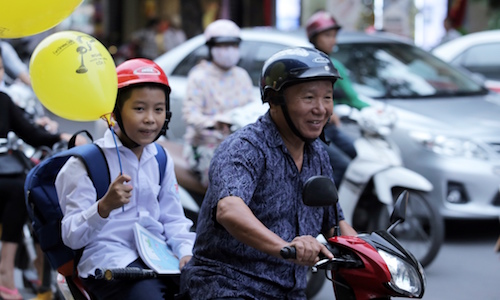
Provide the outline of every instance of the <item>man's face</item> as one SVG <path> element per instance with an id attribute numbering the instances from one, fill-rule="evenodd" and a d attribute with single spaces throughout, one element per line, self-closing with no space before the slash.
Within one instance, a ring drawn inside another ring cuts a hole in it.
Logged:
<path id="1" fill-rule="evenodd" d="M 331 81 L 325 80 L 317 80 L 293 85 L 285 89 L 284 94 L 285 99 L 289 114 L 295 126 L 304 138 L 313 139 L 318 138 L 333 112 L 333 85 Z"/>
<path id="2" fill-rule="evenodd" d="M 332 29 L 321 32 L 315 37 L 315 45 L 317 49 L 327 54 L 330 54 L 333 50 L 336 44 L 337 32 L 339 31 L 336 29 Z"/>

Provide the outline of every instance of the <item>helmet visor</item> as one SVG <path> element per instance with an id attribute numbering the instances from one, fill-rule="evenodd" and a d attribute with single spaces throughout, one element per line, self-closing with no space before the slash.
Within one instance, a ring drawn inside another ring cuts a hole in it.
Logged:
<path id="1" fill-rule="evenodd" d="M 241 38 L 237 37 L 227 36 L 219 36 L 217 37 L 212 37 L 207 43 L 207 45 L 213 46 L 215 44 L 238 44 L 241 42 Z"/>

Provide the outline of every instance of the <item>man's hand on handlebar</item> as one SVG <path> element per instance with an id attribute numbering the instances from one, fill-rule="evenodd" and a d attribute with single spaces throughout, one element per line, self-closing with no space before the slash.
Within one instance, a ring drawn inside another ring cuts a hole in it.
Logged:
<path id="1" fill-rule="evenodd" d="M 333 254 L 321 243 L 315 238 L 311 236 L 298 236 L 287 246 L 295 248 L 295 258 L 291 257 L 294 263 L 301 265 L 309 266 L 313 266 L 320 260 L 320 256 L 325 257 L 329 259 L 333 259 Z"/>

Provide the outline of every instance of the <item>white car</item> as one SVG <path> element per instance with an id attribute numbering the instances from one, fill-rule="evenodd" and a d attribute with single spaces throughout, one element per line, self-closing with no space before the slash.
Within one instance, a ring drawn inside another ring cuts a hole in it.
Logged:
<path id="1" fill-rule="evenodd" d="M 500 93 L 500 55 L 500 30 L 489 30 L 467 34 L 436 47 L 431 52 L 435 55 L 445 61 L 453 65 L 467 69 L 471 72 L 480 74 L 484 77 L 486 86 L 492 90 Z"/>

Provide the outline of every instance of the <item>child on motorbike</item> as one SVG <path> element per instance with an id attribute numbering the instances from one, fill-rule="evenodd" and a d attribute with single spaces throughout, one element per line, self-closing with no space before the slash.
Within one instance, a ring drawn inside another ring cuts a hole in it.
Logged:
<path id="1" fill-rule="evenodd" d="M 116 131 L 117 141 L 110 127 L 102 138 L 94 142 L 101 147 L 108 163 L 111 178 L 115 178 L 111 183 L 105 196 L 96 201 L 96 191 L 82 162 L 74 157 L 69 159 L 59 173 L 55 183 L 64 217 L 62 221 L 62 235 L 64 243 L 73 249 L 84 249 L 78 264 L 78 272 L 86 289 L 97 299 L 159 299 L 170 298 L 177 292 L 172 278 L 158 278 L 139 280 L 121 280 L 105 281 L 94 278 L 95 268 L 118 268 L 131 267 L 148 268 L 139 256 L 134 237 L 134 223 L 138 223 L 166 242 L 180 261 L 179 266 L 181 270 L 191 257 L 195 234 L 189 231 L 193 223 L 185 217 L 179 198 L 173 160 L 167 151 L 166 173 L 163 181 L 159 182 L 160 176 L 155 156 L 157 152 L 154 142 L 165 132 L 170 118 L 169 103 L 170 89 L 166 75 L 155 62 L 145 59 L 131 59 L 117 66 L 118 84 L 118 95 L 112 116 L 118 124 Z"/>
<path id="2" fill-rule="evenodd" d="M 267 60 L 263 67 L 261 82 L 262 101 L 269 103 L 270 109 L 254 123 L 240 129 L 228 137 L 215 152 L 209 171 L 209 187 L 200 211 L 192 260 L 186 265 L 181 276 L 181 292 L 186 298 L 197 299 L 305 299 L 307 269 L 319 260 L 319 253 L 331 259 L 333 254 L 314 237 L 321 233 L 328 237 L 332 236 L 335 223 L 335 207 L 309 207 L 302 203 L 302 193 L 305 182 L 314 175 L 325 175 L 333 180 L 333 172 L 328 160 L 328 155 L 318 139 L 333 110 L 333 85 L 340 76 L 327 56 L 316 49 L 308 48 L 293 48 L 280 51 Z M 297 251 L 296 259 L 286 260 L 280 256 L 280 250 L 286 246 L 294 246 Z M 347 235 L 356 235 L 355 230 L 343 220 L 342 211 L 338 205 L 340 212 L 340 230 Z"/>

